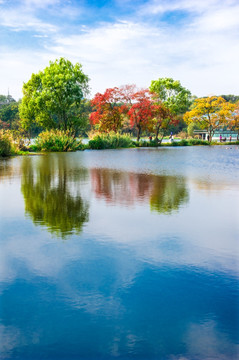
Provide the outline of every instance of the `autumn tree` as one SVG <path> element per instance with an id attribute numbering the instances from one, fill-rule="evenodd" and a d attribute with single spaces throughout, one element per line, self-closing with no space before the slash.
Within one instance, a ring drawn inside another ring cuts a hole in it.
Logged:
<path id="1" fill-rule="evenodd" d="M 79 113 L 80 105 L 82 100 L 88 92 L 88 84 L 89 80 L 88 76 L 83 73 L 82 66 L 78 63 L 74 65 L 69 61 L 61 57 L 60 59 L 50 63 L 50 65 L 43 70 L 36 74 L 32 74 L 31 79 L 23 85 L 23 98 L 20 107 L 20 117 L 22 120 L 22 126 L 26 128 L 33 122 L 45 129 L 51 129 L 70 130 L 74 136 L 80 127 L 81 119 Z"/>
<path id="2" fill-rule="evenodd" d="M 233 112 L 235 105 L 228 102 L 221 97 L 211 96 L 211 97 L 195 99 L 192 110 L 185 113 L 184 118 L 185 121 L 188 125 L 192 122 L 197 123 L 203 129 L 207 129 L 209 136 L 209 141 L 211 141 L 215 131 L 224 126 L 228 126 L 232 120 Z"/>
<path id="3" fill-rule="evenodd" d="M 117 132 L 121 128 L 122 124 L 122 105 L 120 102 L 121 97 L 119 93 L 119 89 L 116 87 L 107 89 L 103 94 L 97 93 L 91 101 L 91 105 L 95 111 L 90 114 L 90 122 L 94 125 L 98 124 L 99 128 L 99 131 L 107 132 L 112 131 Z"/>
<path id="4" fill-rule="evenodd" d="M 231 130 L 236 131 L 238 135 L 237 138 L 238 140 L 239 134 L 239 101 L 235 104 L 235 108 L 231 118 L 230 125 Z"/>
<path id="5" fill-rule="evenodd" d="M 132 128 L 134 126 L 137 130 L 137 141 L 139 141 L 141 134 L 143 130 L 149 130 L 150 128 L 150 121 L 152 120 L 153 116 L 153 110 L 151 98 L 148 90 L 146 89 L 142 89 L 133 94 L 132 95 L 132 102 L 127 114 L 128 114 Z"/>

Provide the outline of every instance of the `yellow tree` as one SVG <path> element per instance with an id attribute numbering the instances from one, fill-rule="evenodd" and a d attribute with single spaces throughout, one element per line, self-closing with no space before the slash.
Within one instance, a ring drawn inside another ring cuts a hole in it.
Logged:
<path id="1" fill-rule="evenodd" d="M 195 99 L 192 110 L 185 113 L 184 117 L 185 123 L 189 124 L 193 122 L 198 124 L 202 129 L 207 129 L 209 136 L 209 140 L 210 142 L 215 131 L 225 126 L 229 126 L 230 123 L 233 117 L 233 112 L 235 108 L 235 105 L 228 102 L 221 97 L 211 96 L 211 97 Z"/>
<path id="2" fill-rule="evenodd" d="M 235 104 L 235 108 L 232 119 L 230 123 L 230 128 L 238 133 L 237 138 L 238 140 L 239 134 L 239 101 Z"/>

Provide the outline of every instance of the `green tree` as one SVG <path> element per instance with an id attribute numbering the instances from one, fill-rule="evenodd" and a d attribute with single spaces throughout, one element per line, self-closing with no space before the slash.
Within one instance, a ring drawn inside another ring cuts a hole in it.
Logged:
<path id="1" fill-rule="evenodd" d="M 82 122 L 82 119 L 79 113 L 82 100 L 88 92 L 88 84 L 89 80 L 88 76 L 83 73 L 82 67 L 78 62 L 75 66 L 69 61 L 61 57 L 60 59 L 50 63 L 50 65 L 37 74 L 32 74 L 31 79 L 23 85 L 23 98 L 20 107 L 20 116 L 23 127 L 27 129 L 33 122 L 45 129 L 50 130 L 48 129 L 70 130 L 72 135 L 76 135 Z"/>
<path id="2" fill-rule="evenodd" d="M 231 95 L 221 95 L 222 99 L 223 98 L 228 102 L 235 103 L 239 101 L 239 97 L 238 95 L 234 95 L 230 94 Z"/>
<path id="3" fill-rule="evenodd" d="M 12 101 L 5 104 L 0 107 L 0 118 L 4 123 L 8 125 L 9 129 L 17 129 L 19 125 L 19 103 L 14 101 Z"/>
<path id="4" fill-rule="evenodd" d="M 160 78 L 157 80 L 153 80 L 150 85 L 149 90 L 157 96 L 158 102 L 162 103 L 174 114 L 178 114 L 183 113 L 188 110 L 192 102 L 192 96 L 190 91 L 185 88 L 181 85 L 180 81 L 169 78 Z"/>

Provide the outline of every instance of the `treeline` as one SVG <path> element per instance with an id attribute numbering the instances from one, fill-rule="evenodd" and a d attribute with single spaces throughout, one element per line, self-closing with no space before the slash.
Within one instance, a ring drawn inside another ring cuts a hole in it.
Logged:
<path id="1" fill-rule="evenodd" d="M 182 86 L 180 82 L 169 78 L 160 78 L 151 82 L 149 88 L 140 89 L 133 85 L 128 85 L 106 89 L 104 93 L 97 93 L 93 99 L 89 99 L 89 77 L 84 73 L 80 64 L 73 64 L 64 58 L 60 58 L 38 73 L 32 75 L 28 82 L 23 84 L 23 98 L 17 102 L 10 96 L 0 95 L 0 129 L 4 132 L 11 130 L 15 136 L 32 138 L 46 131 L 54 132 L 60 131 L 73 138 L 86 136 L 90 133 L 105 134 L 112 132 L 116 134 L 128 134 L 137 137 L 138 142 L 142 136 L 147 136 L 156 143 L 161 143 L 165 136 L 178 134 L 182 137 L 193 136 L 195 128 L 208 130 L 210 142 L 216 130 L 226 128 L 239 132 L 238 119 L 239 115 L 239 96 L 233 95 L 226 95 L 197 98 L 187 89 Z"/>

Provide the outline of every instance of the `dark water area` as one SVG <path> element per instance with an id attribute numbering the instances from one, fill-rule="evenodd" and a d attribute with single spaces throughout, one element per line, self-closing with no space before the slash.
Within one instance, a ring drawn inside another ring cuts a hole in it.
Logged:
<path id="1" fill-rule="evenodd" d="M 151 149 L 134 149 L 78 152 L 19 157 L 0 160 L 0 233 L 0 359 L 36 360 L 107 359 L 230 360 L 239 359 L 239 147 L 214 146 L 208 147 L 187 147 Z"/>

